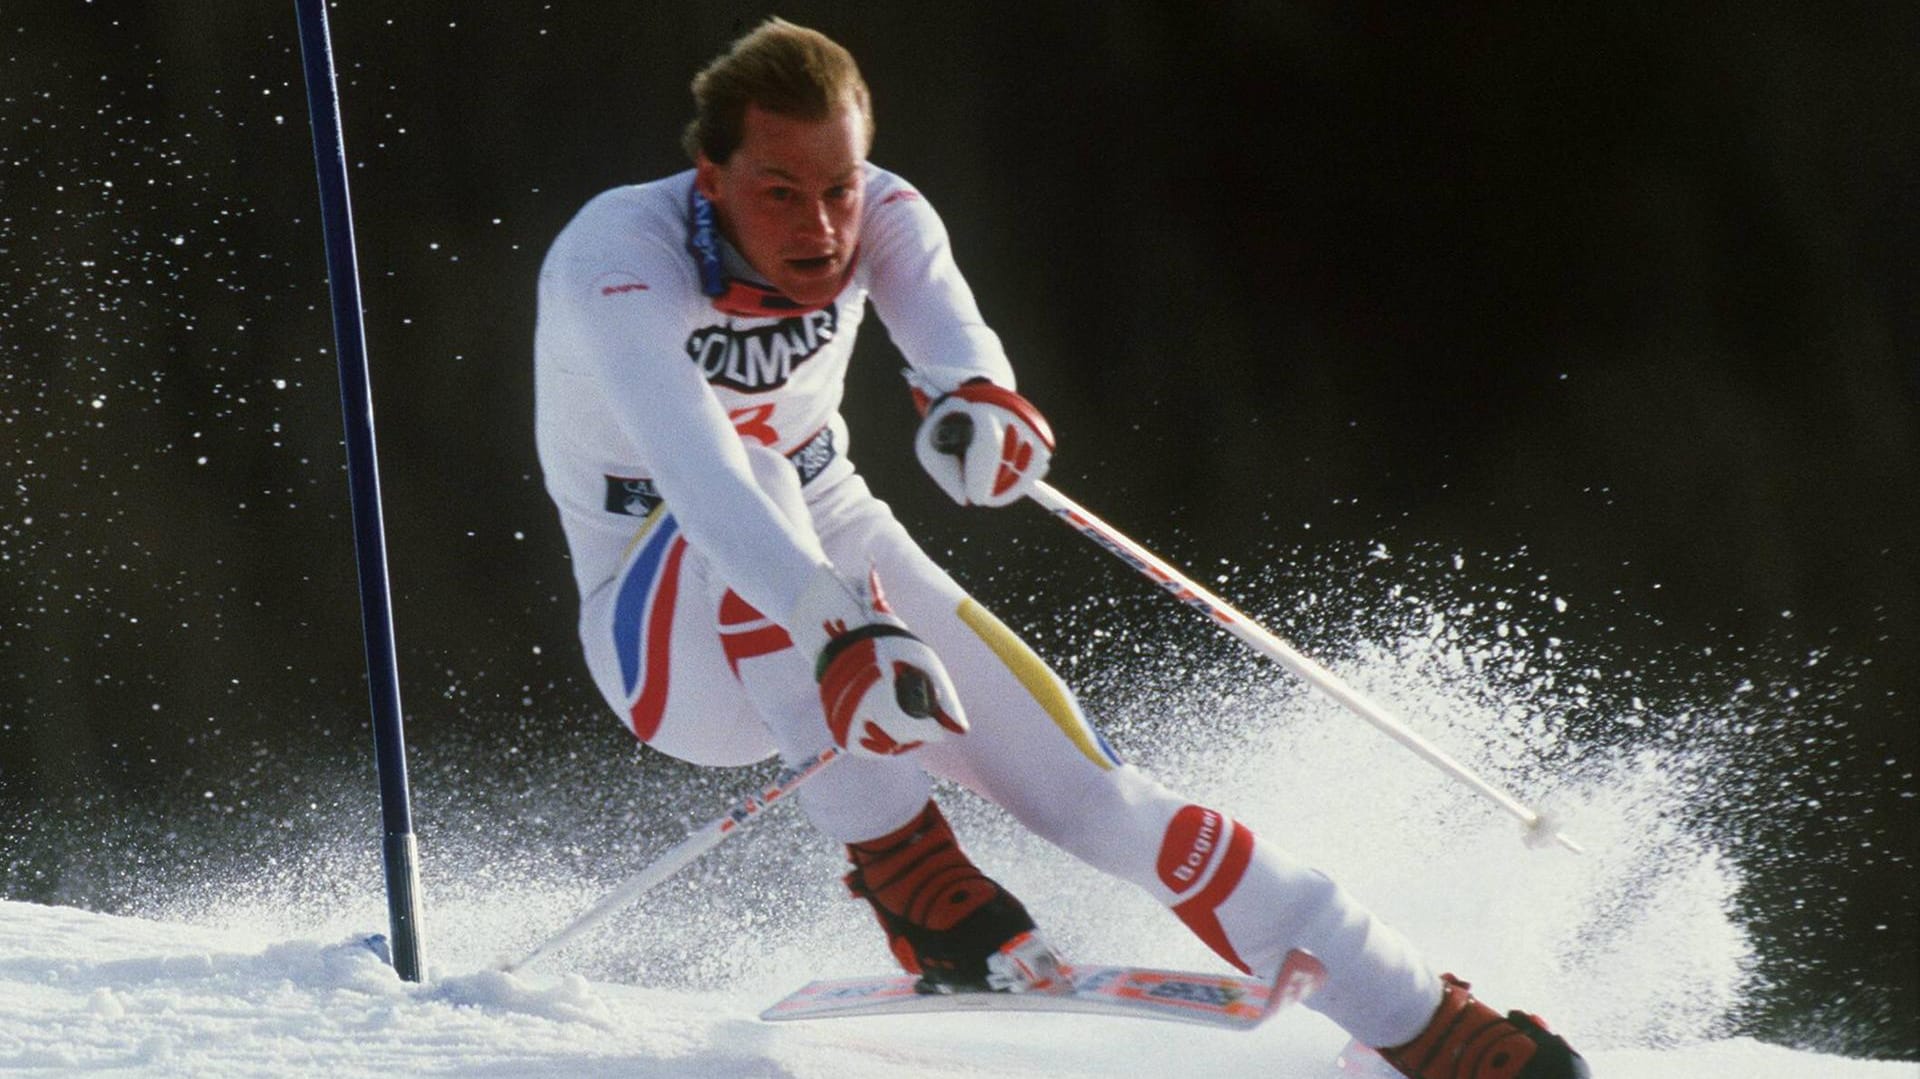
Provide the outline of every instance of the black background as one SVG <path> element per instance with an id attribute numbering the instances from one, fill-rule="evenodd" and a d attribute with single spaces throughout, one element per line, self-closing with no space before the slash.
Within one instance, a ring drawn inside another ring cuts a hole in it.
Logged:
<path id="1" fill-rule="evenodd" d="M 1912 771 L 1920 616 L 1920 355 L 1915 352 L 1916 24 L 1896 5 L 1558 5 L 1409 12 L 1392 5 L 787 4 L 855 51 L 878 103 L 877 162 L 909 177 L 942 213 L 981 304 L 1061 438 L 1055 481 L 1146 542 L 1196 566 L 1370 543 L 1524 555 L 1574 601 L 1566 629 L 1603 634 L 1632 611 L 1631 653 L 1823 656 L 1835 670 L 1851 805 L 1877 814 L 1893 849 L 1848 870 L 1854 923 L 1894 928 L 1850 943 L 1802 940 L 1816 994 L 1864 981 L 1878 1017 L 1864 1051 L 1916 1052 Z M 359 624 L 313 167 L 291 3 L 39 3 L 0 14 L 0 456 L 12 496 L 0 517 L 0 806 L 9 818 L 9 897 L 112 905 L 45 822 L 161 804 L 259 760 L 358 759 L 365 749 Z M 332 12 L 359 235 L 409 728 L 431 763 L 490 715 L 539 753 L 542 714 L 617 747 L 578 664 L 564 545 L 540 487 L 531 434 L 532 285 L 545 244 L 592 193 L 677 170 L 689 75 L 764 8 L 556 2 L 531 5 L 345 3 Z M 1066 576 L 1108 572 L 1041 522 L 959 514 L 917 474 L 895 360 L 877 328 L 860 345 L 848 409 L 856 458 L 907 520 L 966 573 L 1051 557 Z"/>

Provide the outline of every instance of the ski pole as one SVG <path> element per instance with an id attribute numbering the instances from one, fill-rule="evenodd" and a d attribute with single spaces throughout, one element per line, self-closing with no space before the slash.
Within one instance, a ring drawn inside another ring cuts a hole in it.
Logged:
<path id="1" fill-rule="evenodd" d="M 1182 601 L 1203 613 L 1260 654 L 1274 660 L 1451 777 L 1480 793 L 1518 819 L 1524 828 L 1523 842 L 1536 849 L 1557 843 L 1575 853 L 1586 853 L 1583 847 L 1561 831 L 1557 819 L 1524 804 L 1488 782 L 1329 671 L 1220 598 L 1045 482 L 1036 482 L 1028 497 Z M 964 452 L 972 437 L 972 419 L 962 412 L 945 416 L 932 438 L 936 450 L 956 454 Z M 925 389 L 911 372 L 908 383 Z"/>
<path id="2" fill-rule="evenodd" d="M 845 752 L 837 747 L 830 747 L 797 765 L 780 771 L 771 784 L 743 797 L 722 815 L 695 829 L 682 841 L 616 887 L 612 892 L 519 960 L 499 966 L 501 971 L 516 972 L 553 952 L 637 901 L 640 897 L 725 840 Z"/>
<path id="3" fill-rule="evenodd" d="M 1029 497 L 1080 533 L 1100 545 L 1184 603 L 1200 611 L 1256 651 L 1278 663 L 1453 778 L 1480 793 L 1518 819 L 1525 829 L 1523 839 L 1532 848 L 1557 843 L 1575 853 L 1584 853 L 1584 848 L 1560 830 L 1557 820 L 1528 806 L 1491 784 L 1326 669 L 1186 575 L 1177 570 L 1045 482 L 1036 483 Z"/>

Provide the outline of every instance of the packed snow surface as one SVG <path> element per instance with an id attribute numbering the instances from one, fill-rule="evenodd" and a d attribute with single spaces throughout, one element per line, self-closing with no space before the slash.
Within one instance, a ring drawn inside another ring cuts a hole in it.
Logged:
<path id="1" fill-rule="evenodd" d="M 1337 1075 L 1330 1062 L 1344 1040 L 1335 1028 L 1304 1010 L 1284 1013 L 1252 1035 L 1135 1020 L 1034 1015 L 842 1020 L 776 1025 L 759 1022 L 757 1012 L 800 979 L 800 971 L 770 971 L 764 983 L 715 992 L 664 990 L 598 983 L 567 973 L 504 974 L 485 969 L 438 971 L 426 985 L 404 984 L 360 938 L 288 940 L 242 929 L 220 929 L 102 915 L 65 908 L 0 901 L 0 1070 L 23 1075 L 99 1072 L 207 1077 L 286 1074 L 362 1076 L 430 1075 L 877 1079 L 932 1076 L 1048 1077 Z M 1613 1079 L 1881 1079 L 1920 1074 L 1920 1064 L 1848 1060 L 1734 1039 L 1673 1047 L 1594 1052 L 1595 1074 Z"/>

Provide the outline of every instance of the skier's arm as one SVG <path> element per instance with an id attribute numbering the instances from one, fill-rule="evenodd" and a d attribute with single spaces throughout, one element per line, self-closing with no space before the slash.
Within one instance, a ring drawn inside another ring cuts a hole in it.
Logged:
<path id="1" fill-rule="evenodd" d="M 868 195 L 877 202 L 866 220 L 871 297 L 893 339 L 910 364 L 909 382 L 925 415 L 916 440 L 916 456 L 930 476 L 954 501 L 963 505 L 1003 506 L 1022 499 L 1047 472 L 1054 446 L 1052 430 L 1038 410 L 1016 391 L 1013 371 L 996 334 L 985 324 L 973 295 L 952 256 L 947 231 L 931 205 L 896 177 L 883 174 Z"/>
<path id="2" fill-rule="evenodd" d="M 868 271 L 869 296 L 893 340 L 911 366 L 916 382 L 936 395 L 952 391 L 971 379 L 982 378 L 1012 391 L 1016 378 L 997 334 L 986 325 L 971 290 L 954 260 L 946 227 L 927 201 L 898 177 L 876 172 L 867 194 L 870 204 L 864 224 L 862 259 Z"/>
<path id="3" fill-rule="evenodd" d="M 810 575 L 829 562 L 809 524 L 788 519 L 754 480 L 743 444 L 697 368 L 676 346 L 685 336 L 687 316 L 671 284 L 682 268 L 665 260 L 680 254 L 664 250 L 653 259 L 631 258 L 618 270 L 593 260 L 554 260 L 545 278 L 542 317 L 564 319 L 580 365 L 596 376 L 622 428 L 640 452 L 658 489 L 690 542 L 703 551 L 738 595 L 780 622 L 789 619 Z M 606 289 L 598 283 L 616 277 L 649 286 Z"/>
<path id="4" fill-rule="evenodd" d="M 877 600 L 861 596 L 831 565 L 803 509 L 789 517 L 755 478 L 742 441 L 694 364 L 671 346 L 687 333 L 685 296 L 649 281 L 672 282 L 677 265 L 612 270 L 600 261 L 551 260 L 543 277 L 542 316 L 563 320 L 580 362 L 596 376 L 624 432 L 633 441 L 689 543 L 699 549 L 736 594 L 786 627 L 796 644 L 815 665 L 828 732 L 840 746 L 874 756 L 894 755 L 964 732 L 968 727 L 956 692 L 939 659 Z"/>

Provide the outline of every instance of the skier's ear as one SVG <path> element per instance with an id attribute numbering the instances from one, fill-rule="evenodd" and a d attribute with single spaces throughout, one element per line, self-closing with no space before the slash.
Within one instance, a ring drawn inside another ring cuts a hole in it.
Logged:
<path id="1" fill-rule="evenodd" d="M 696 164 L 695 187 L 699 194 L 711 202 L 717 202 L 720 174 L 722 167 L 706 156 L 703 151 L 696 155 Z"/>

